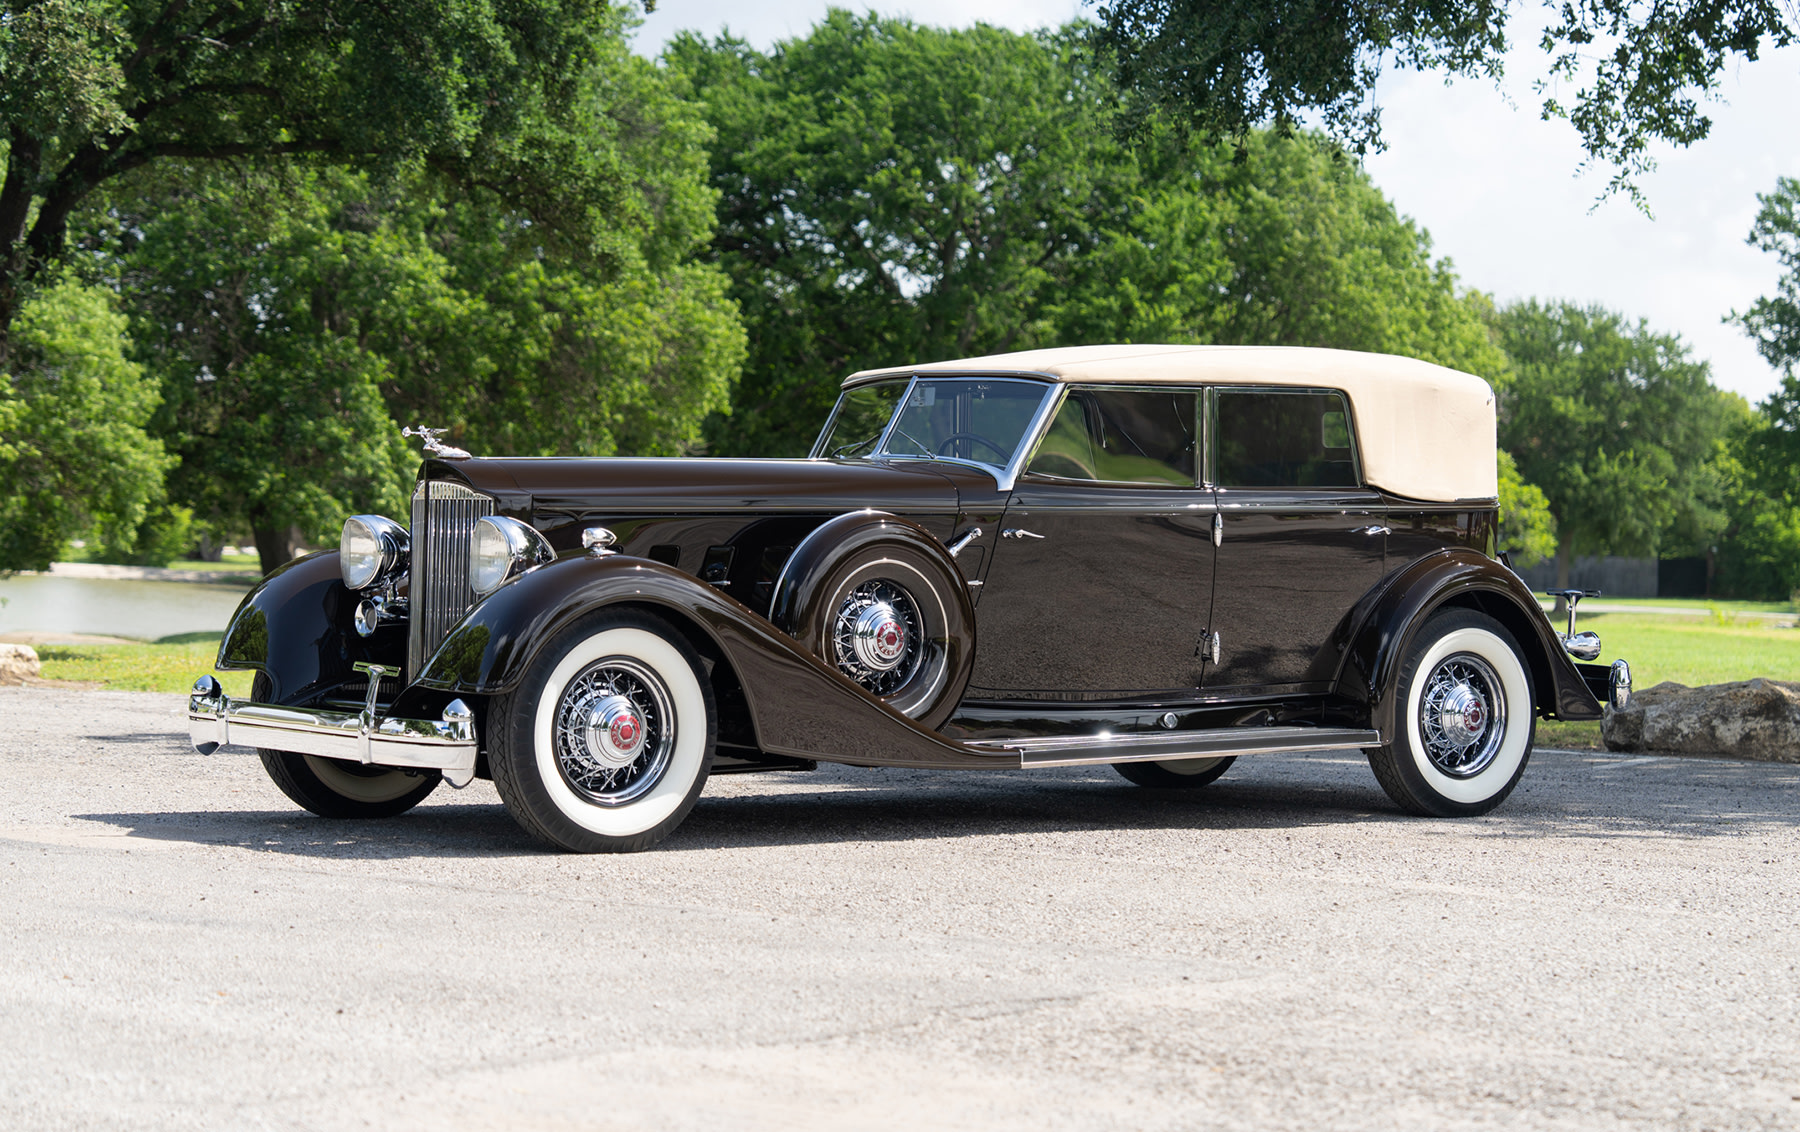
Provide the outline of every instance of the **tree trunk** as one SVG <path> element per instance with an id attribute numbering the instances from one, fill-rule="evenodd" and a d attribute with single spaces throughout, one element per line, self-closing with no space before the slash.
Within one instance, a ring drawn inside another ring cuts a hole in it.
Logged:
<path id="1" fill-rule="evenodd" d="M 293 559 L 301 539 L 301 532 L 297 526 L 276 527 L 253 525 L 252 530 L 254 542 L 259 555 L 261 572 L 266 576 Z"/>
<path id="2" fill-rule="evenodd" d="M 1561 590 L 1571 589 L 1572 555 L 1572 534 L 1562 534 L 1559 538 L 1556 555 L 1556 589 Z M 1566 615 L 1566 604 L 1563 598 L 1557 597 L 1552 616 L 1562 617 Z"/>

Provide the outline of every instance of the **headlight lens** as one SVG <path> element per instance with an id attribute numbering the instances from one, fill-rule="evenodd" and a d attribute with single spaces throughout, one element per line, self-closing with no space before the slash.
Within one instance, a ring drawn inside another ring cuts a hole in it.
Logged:
<path id="1" fill-rule="evenodd" d="M 527 524 L 504 516 L 486 516 L 477 521 L 473 532 L 469 568 L 469 583 L 476 593 L 484 595 L 492 592 L 517 572 L 554 561 L 555 552 L 543 535 Z"/>
<path id="2" fill-rule="evenodd" d="M 485 595 L 498 588 L 506 579 L 523 548 L 516 545 L 506 524 L 490 516 L 478 520 L 474 528 L 469 569 L 469 583 L 476 593 Z"/>
<path id="3" fill-rule="evenodd" d="M 372 515 L 357 515 L 346 520 L 340 538 L 340 570 L 347 587 L 360 590 L 373 584 L 403 565 L 409 548 L 409 538 L 405 529 L 384 517 Z"/>

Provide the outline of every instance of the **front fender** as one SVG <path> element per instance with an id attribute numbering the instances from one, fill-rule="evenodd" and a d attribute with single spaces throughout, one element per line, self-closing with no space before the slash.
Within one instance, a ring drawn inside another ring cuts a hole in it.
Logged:
<path id="1" fill-rule="evenodd" d="M 1372 597 L 1368 612 L 1354 632 L 1337 679 L 1338 693 L 1371 705 L 1371 724 L 1387 737 L 1396 734 L 1396 675 L 1418 629 L 1433 612 L 1448 605 L 1480 610 L 1506 627 L 1524 652 L 1532 677 L 1541 714 L 1550 719 L 1581 720 L 1601 718 L 1602 710 L 1561 645 L 1532 593 L 1512 571 L 1476 551 L 1459 547 L 1433 552 L 1402 567 Z"/>
<path id="2" fill-rule="evenodd" d="M 647 607 L 703 633 L 741 682 L 758 746 L 768 753 L 865 765 L 930 767 L 995 765 L 992 757 L 975 754 L 898 713 L 837 672 L 749 608 L 680 570 L 650 560 L 618 554 L 569 556 L 529 572 L 504 585 L 459 623 L 424 667 L 419 685 L 459 695 L 492 696 L 517 689 L 536 657 L 558 634 L 588 614 L 616 604 Z"/>
<path id="3" fill-rule="evenodd" d="M 216 665 L 221 670 L 250 669 L 261 671 L 269 681 L 269 701 L 279 704 L 305 703 L 346 683 L 366 679 L 352 670 L 355 662 L 382 663 L 398 669 L 405 656 L 404 625 L 385 626 L 368 640 L 354 632 L 353 615 L 359 597 L 342 582 L 337 550 L 322 550 L 284 565 L 264 578 L 240 603 L 222 639 Z"/>

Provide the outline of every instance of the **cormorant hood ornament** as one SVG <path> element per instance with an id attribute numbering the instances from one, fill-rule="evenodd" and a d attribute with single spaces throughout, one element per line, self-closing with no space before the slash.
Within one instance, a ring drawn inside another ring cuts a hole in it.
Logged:
<path id="1" fill-rule="evenodd" d="M 440 438 L 448 430 L 440 428 L 429 428 L 421 426 L 402 428 L 402 437 L 418 437 L 422 439 L 426 455 L 448 460 L 471 458 L 467 450 L 445 444 Z"/>

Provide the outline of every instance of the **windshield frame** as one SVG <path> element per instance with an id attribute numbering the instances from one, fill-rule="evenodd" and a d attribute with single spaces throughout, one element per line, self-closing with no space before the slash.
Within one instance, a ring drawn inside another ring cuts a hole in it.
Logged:
<path id="1" fill-rule="evenodd" d="M 977 371 L 933 371 L 910 375 L 892 414 L 872 451 L 858 456 L 829 456 L 823 449 L 834 428 L 850 388 L 842 388 L 830 416 L 821 430 L 809 458 L 866 460 L 877 459 L 951 463 L 980 470 L 994 477 L 998 491 L 1010 491 L 1026 463 L 1063 392 L 1063 384 L 1047 375 L 1013 372 L 1000 373 Z M 916 388 L 922 381 L 967 380 L 971 379 L 1031 385 L 1041 389 L 1040 401 L 1021 434 L 1019 442 L 1006 466 L 954 456 L 889 451 L 888 446 L 897 425 Z M 879 378 L 868 382 L 859 382 L 854 388 L 878 384 L 892 378 Z"/>

